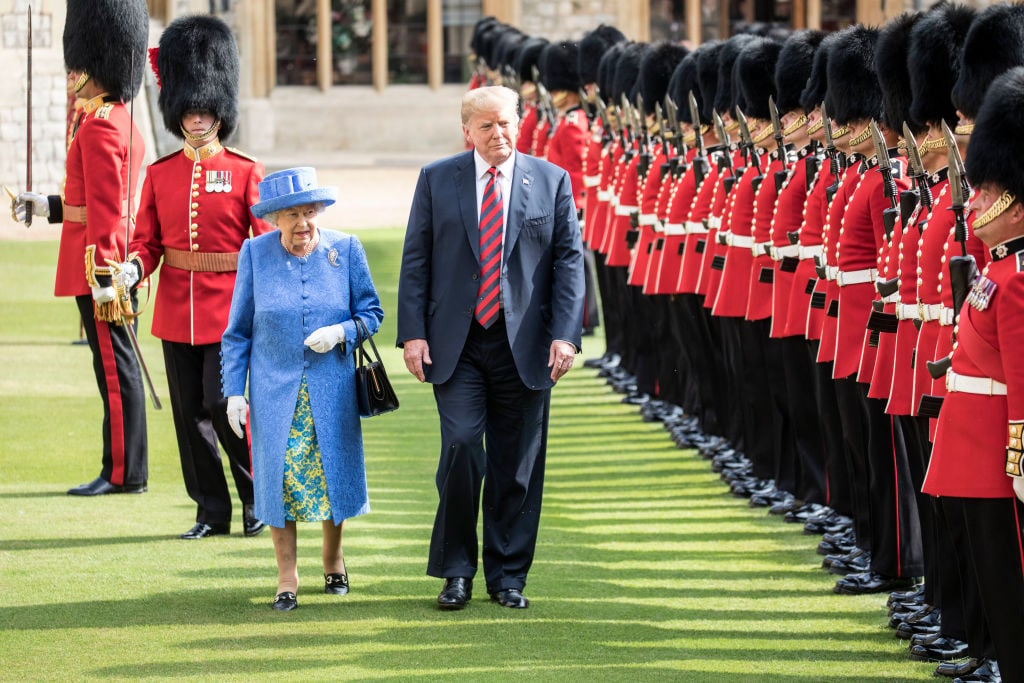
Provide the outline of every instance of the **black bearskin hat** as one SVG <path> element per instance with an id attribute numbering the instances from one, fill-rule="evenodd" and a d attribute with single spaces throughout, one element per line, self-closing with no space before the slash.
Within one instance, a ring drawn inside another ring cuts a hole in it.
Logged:
<path id="1" fill-rule="evenodd" d="M 539 38 L 530 38 L 520 46 L 517 56 L 517 61 L 515 68 L 519 74 L 520 82 L 534 82 L 533 67 L 537 66 L 539 71 L 539 59 L 542 51 L 548 43 L 547 39 Z"/>
<path id="2" fill-rule="evenodd" d="M 614 77 L 618 62 L 625 50 L 626 43 L 622 42 L 611 46 L 604 54 L 599 63 L 596 83 L 600 91 L 601 96 L 606 105 L 615 104 L 613 100 L 614 82 Z"/>
<path id="3" fill-rule="evenodd" d="M 838 34 L 832 33 L 826 35 L 816 49 L 810 74 L 805 87 L 800 96 L 801 107 L 805 112 L 809 113 L 821 105 L 825 98 L 828 83 L 827 72 L 828 59 L 832 47 L 838 39 Z"/>
<path id="4" fill-rule="evenodd" d="M 781 115 L 801 108 L 801 94 L 806 86 L 812 70 L 815 52 L 825 35 L 822 31 L 808 29 L 793 33 L 785 43 L 779 55 L 775 71 L 776 105 Z"/>
<path id="5" fill-rule="evenodd" d="M 717 90 L 718 78 L 718 61 L 725 44 L 721 41 L 711 41 L 701 45 L 694 53 L 697 61 L 698 81 L 700 93 L 695 93 L 701 105 L 700 114 L 703 122 L 708 124 L 713 123 L 712 118 Z"/>
<path id="6" fill-rule="evenodd" d="M 639 92 L 643 99 L 646 113 L 653 113 L 656 102 L 663 102 L 665 96 L 668 91 L 669 82 L 678 64 L 689 53 L 688 49 L 681 45 L 669 42 L 663 42 L 655 45 L 646 53 L 640 66 Z"/>
<path id="7" fill-rule="evenodd" d="M 158 102 L 166 129 L 178 137 L 183 137 L 181 122 L 185 113 L 193 108 L 211 111 L 221 122 L 219 136 L 226 140 L 234 131 L 239 119 L 238 96 L 240 72 L 238 48 L 230 28 L 221 20 L 211 15 L 194 15 L 180 18 L 172 22 L 160 36 L 157 67 L 161 85 Z"/>
<path id="8" fill-rule="evenodd" d="M 615 71 L 612 84 L 612 94 L 614 105 L 620 106 L 623 94 L 635 105 L 635 101 L 631 99 L 634 87 L 639 77 L 640 63 L 649 47 L 649 43 L 635 42 L 626 45 L 615 66 Z"/>
<path id="9" fill-rule="evenodd" d="M 480 19 L 475 23 L 470 43 L 471 50 L 478 56 L 480 56 L 481 46 L 481 40 L 484 34 L 500 23 L 494 16 L 487 16 Z"/>
<path id="10" fill-rule="evenodd" d="M 500 64 L 497 63 L 496 56 L 496 49 L 501 39 L 507 32 L 517 30 L 512 27 L 505 24 L 494 24 L 481 34 L 479 42 L 478 56 L 482 58 L 490 69 L 495 70 L 500 69 Z"/>
<path id="11" fill-rule="evenodd" d="M 501 70 L 503 75 L 506 69 L 510 67 L 515 71 L 515 57 L 518 47 L 529 38 L 516 28 L 505 32 L 497 41 L 492 54 L 495 61 L 495 64 L 493 68 Z"/>
<path id="12" fill-rule="evenodd" d="M 965 161 L 966 171 L 971 184 L 978 187 L 987 183 L 991 183 L 1014 194 L 1018 199 L 1024 199 L 1024 177 L 1020 165 L 1024 155 L 1024 67 L 1015 67 L 997 78 L 989 87 L 974 121 L 975 125 Z"/>
<path id="13" fill-rule="evenodd" d="M 879 118 L 882 110 L 882 96 L 878 80 L 873 68 L 874 53 L 880 30 L 856 24 L 839 32 L 837 39 L 830 49 L 827 70 L 828 85 L 826 95 L 826 103 L 830 115 L 838 125 L 845 125 L 851 122 Z"/>
<path id="14" fill-rule="evenodd" d="M 685 56 L 676 67 L 669 81 L 667 93 L 676 105 L 678 111 L 677 115 L 679 120 L 686 123 L 693 123 L 689 105 L 689 94 L 692 90 L 698 103 L 698 110 L 701 105 L 701 95 L 699 89 L 696 50 Z"/>
<path id="15" fill-rule="evenodd" d="M 611 46 L 626 40 L 625 35 L 615 27 L 602 24 L 592 31 L 586 33 L 579 44 L 578 61 L 578 68 L 581 81 L 585 84 L 597 82 L 597 71 L 602 57 Z"/>
<path id="16" fill-rule="evenodd" d="M 753 35 L 747 34 L 738 34 L 725 41 L 718 55 L 717 89 L 714 98 L 714 108 L 722 115 L 732 112 L 739 96 L 738 83 L 734 84 L 733 73 L 733 68 L 743 48 L 757 38 Z"/>
<path id="17" fill-rule="evenodd" d="M 744 114 L 755 119 L 766 120 L 770 119 L 769 97 L 776 97 L 774 78 L 775 70 L 782 47 L 781 43 L 768 38 L 759 38 L 749 43 L 741 52 L 735 66 L 742 95 Z"/>
<path id="18" fill-rule="evenodd" d="M 963 44 L 976 13 L 974 9 L 964 6 L 943 3 L 934 7 L 925 14 L 911 32 L 909 56 L 910 78 L 913 95 L 913 102 L 910 113 L 913 118 L 923 124 L 945 120 L 950 126 L 954 126 L 958 118 L 950 96 L 960 71 L 960 58 Z"/>
<path id="19" fill-rule="evenodd" d="M 546 88 L 550 91 L 562 91 L 577 92 L 582 85 L 578 71 L 578 44 L 569 40 L 558 43 L 551 43 L 542 50 L 539 62 L 539 68 L 542 80 Z"/>
<path id="20" fill-rule="evenodd" d="M 995 4 L 980 12 L 972 23 L 963 46 L 960 72 L 952 91 L 952 98 L 955 108 L 970 120 L 976 118 L 987 88 L 998 75 L 1012 67 L 1024 65 L 1024 4 Z"/>
<path id="21" fill-rule="evenodd" d="M 881 30 L 875 50 L 874 68 L 882 94 L 882 116 L 880 122 L 892 130 L 902 135 L 902 125 L 905 121 L 915 133 L 919 133 L 923 122 L 912 115 L 911 104 L 912 100 L 911 77 L 907 64 L 911 31 L 921 21 L 922 13 L 903 13 L 887 23 Z"/>
<path id="22" fill-rule="evenodd" d="M 64 58 L 67 69 L 86 72 L 105 88 L 108 94 L 122 101 L 129 101 L 139 92 L 147 63 L 147 49 L 149 18 L 147 3 L 143 0 L 68 0 L 63 38 Z"/>

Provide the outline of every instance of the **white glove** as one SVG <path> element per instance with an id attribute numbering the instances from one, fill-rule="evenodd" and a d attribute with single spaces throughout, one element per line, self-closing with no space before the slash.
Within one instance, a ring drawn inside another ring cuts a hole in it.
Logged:
<path id="1" fill-rule="evenodd" d="M 343 326 L 340 324 L 333 325 L 322 327 L 314 331 L 304 340 L 304 344 L 314 351 L 320 353 L 326 353 L 335 346 L 345 341 L 345 334 Z"/>
<path id="2" fill-rule="evenodd" d="M 116 287 L 123 290 L 129 289 L 139 281 L 139 270 L 133 261 L 127 261 L 117 265 L 113 279 Z"/>
<path id="3" fill-rule="evenodd" d="M 1013 486 L 1014 492 L 1017 498 L 1022 502 L 1024 502 L 1024 477 L 1012 477 L 1013 482 Z"/>
<path id="4" fill-rule="evenodd" d="M 30 207 L 33 215 L 44 217 L 49 217 L 49 205 L 48 196 L 32 192 L 21 192 L 12 203 L 12 212 L 17 222 L 24 222 Z"/>
<path id="5" fill-rule="evenodd" d="M 114 301 L 116 297 L 116 292 L 113 286 L 107 287 L 92 287 L 92 297 L 95 302 L 101 304 Z"/>
<path id="6" fill-rule="evenodd" d="M 229 425 L 234 433 L 240 438 L 244 438 L 244 426 L 247 422 L 248 406 L 246 399 L 242 396 L 229 396 L 227 402 L 227 409 L 226 409 Z"/>

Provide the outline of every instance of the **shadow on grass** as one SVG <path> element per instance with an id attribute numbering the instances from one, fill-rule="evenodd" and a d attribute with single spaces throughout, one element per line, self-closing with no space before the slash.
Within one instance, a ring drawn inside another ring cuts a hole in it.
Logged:
<path id="1" fill-rule="evenodd" d="M 88 537 L 74 538 L 52 538 L 0 540 L 0 552 L 6 552 L 40 550 L 71 549 L 98 546 L 149 543 L 179 538 L 176 534 L 160 535 L 140 536 Z"/>

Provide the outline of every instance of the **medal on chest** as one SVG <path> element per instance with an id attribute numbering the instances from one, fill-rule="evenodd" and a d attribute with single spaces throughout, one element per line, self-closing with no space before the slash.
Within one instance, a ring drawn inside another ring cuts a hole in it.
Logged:
<path id="1" fill-rule="evenodd" d="M 209 193 L 218 193 L 222 192 L 227 193 L 231 192 L 231 171 L 207 171 L 205 189 Z"/>
<path id="2" fill-rule="evenodd" d="M 967 303 L 979 311 L 983 311 L 988 307 L 997 288 L 996 283 L 989 279 L 986 275 L 982 275 L 974 284 L 971 289 L 966 298 Z"/>

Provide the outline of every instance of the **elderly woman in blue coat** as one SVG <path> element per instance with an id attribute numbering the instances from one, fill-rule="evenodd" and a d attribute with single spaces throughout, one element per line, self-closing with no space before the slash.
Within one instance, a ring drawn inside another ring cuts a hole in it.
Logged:
<path id="1" fill-rule="evenodd" d="M 360 422 L 354 388 L 354 350 L 357 346 L 357 316 L 373 334 L 384 317 L 361 243 L 353 236 L 317 227 L 317 216 L 336 199 L 337 188 L 318 187 L 314 168 L 295 168 L 268 175 L 259 185 L 260 201 L 251 212 L 279 229 L 250 239 L 242 245 L 228 324 L 222 340 L 222 379 L 230 426 L 240 435 L 248 422 L 251 441 L 256 515 L 270 525 L 279 572 L 274 609 L 289 610 L 297 607 L 296 521 L 322 522 L 325 593 L 344 594 L 349 590 L 341 543 L 344 520 L 369 511 Z M 249 402 L 243 397 L 248 379 Z"/>

